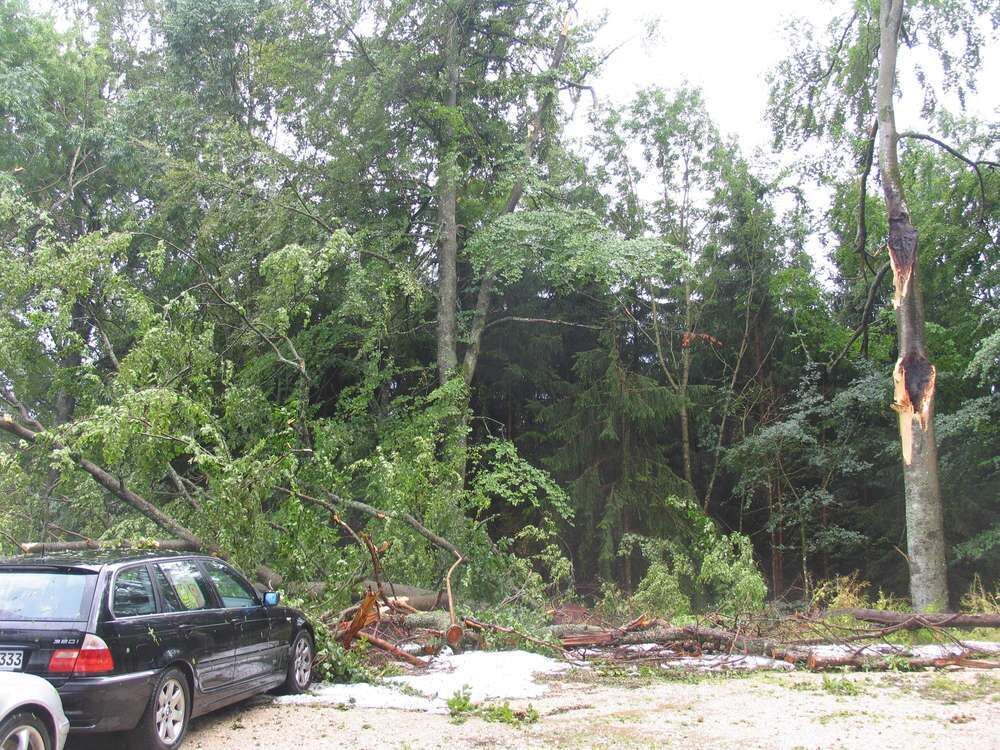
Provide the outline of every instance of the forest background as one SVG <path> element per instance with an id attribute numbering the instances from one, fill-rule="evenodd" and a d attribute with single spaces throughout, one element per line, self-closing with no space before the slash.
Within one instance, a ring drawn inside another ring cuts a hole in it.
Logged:
<path id="1" fill-rule="evenodd" d="M 749 610 L 772 598 L 810 600 L 818 583 L 856 572 L 891 596 L 908 594 L 905 494 L 892 374 L 899 352 L 878 160 L 879 2 L 833 2 L 825 24 L 791 23 L 785 52 L 769 78 L 773 153 L 748 155 L 716 126 L 697 87 L 647 87 L 620 105 L 593 85 L 616 50 L 597 42 L 602 22 L 559 0 L 74 0 L 58 5 L 59 21 L 19 0 L 0 0 L 0 383 L 7 439 L 0 443 L 0 551 L 13 553 L 23 541 L 184 538 L 252 569 L 265 564 L 295 582 L 328 581 L 332 598 L 345 598 L 370 558 L 338 521 L 392 544 L 384 559 L 388 578 L 436 588 L 456 558 L 405 519 L 449 541 L 464 559 L 454 585 L 473 601 L 533 603 L 554 594 L 621 599 L 658 614 Z M 920 243 L 919 268 L 929 354 L 936 367 L 937 439 L 951 604 L 971 588 L 995 590 L 1000 566 L 1000 306 L 999 125 L 962 109 L 990 95 L 975 80 L 1000 21 L 996 0 L 913 0 L 902 16 L 899 86 L 921 105 L 921 129 L 899 138 L 900 176 Z"/>

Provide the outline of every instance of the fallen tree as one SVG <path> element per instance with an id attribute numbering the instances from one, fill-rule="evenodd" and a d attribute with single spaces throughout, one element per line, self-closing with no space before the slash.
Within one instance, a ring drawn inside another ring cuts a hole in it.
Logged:
<path id="1" fill-rule="evenodd" d="M 870 641 L 886 634 L 885 628 L 855 631 L 850 638 L 832 643 L 824 639 L 782 639 L 748 635 L 716 627 L 672 626 L 662 621 L 639 619 L 620 628 L 604 628 L 591 625 L 554 625 L 549 630 L 566 649 L 572 649 L 580 655 L 631 661 L 663 661 L 677 657 L 701 656 L 703 652 L 739 656 L 756 656 L 779 660 L 817 670 L 846 666 L 873 669 L 942 667 L 954 665 L 981 668 L 1000 668 L 999 663 L 971 658 L 978 655 L 1000 656 L 1000 644 L 991 642 L 961 641 L 942 637 L 947 643 L 937 645 L 909 646 Z M 667 646 L 668 649 L 645 654 L 638 646 Z M 934 630 L 939 630 L 937 625 L 924 625 Z"/>
<path id="2" fill-rule="evenodd" d="M 26 542 L 17 544 L 25 554 L 47 554 L 51 553 L 93 550 L 136 549 L 147 549 L 171 551 L 186 551 L 195 552 L 202 551 L 201 547 L 187 540 L 181 539 L 149 540 L 139 540 L 133 541 L 125 540 L 100 541 L 87 539 L 87 540 L 60 542 Z"/>
<path id="3" fill-rule="evenodd" d="M 831 617 L 848 615 L 860 621 L 890 626 L 897 630 L 917 630 L 923 628 L 1000 628 L 1000 614 L 918 614 L 859 608 L 831 610 L 826 614 Z"/>
<path id="4" fill-rule="evenodd" d="M 175 519 L 161 510 L 148 500 L 129 488 L 122 479 L 113 475 L 92 461 L 73 451 L 67 451 L 73 462 L 89 475 L 99 484 L 149 520 L 176 537 L 160 542 L 139 541 L 134 544 L 139 548 L 170 549 L 185 551 L 199 551 L 226 559 L 227 555 L 217 546 L 205 542 Z M 109 541 L 82 540 L 73 542 L 36 542 L 18 543 L 23 552 L 49 552 L 94 549 L 119 549 L 133 546 L 127 541 Z M 30 422 L 31 427 L 24 426 L 5 413 L 0 415 L 0 429 L 32 444 L 38 444 L 43 436 L 44 428 L 40 423 L 23 414 L 24 418 Z M 255 572 L 256 579 L 268 586 L 280 585 L 281 577 L 266 565 L 261 565 Z M 51 439 L 47 446 L 50 451 L 66 451 L 65 446 L 57 440 Z"/>
<path id="5" fill-rule="evenodd" d="M 73 451 L 67 451 L 74 463 L 87 473 L 99 484 L 157 525 L 197 549 L 215 554 L 219 552 L 217 547 L 206 544 L 191 531 L 143 497 L 130 489 L 122 479 L 113 475 L 92 461 Z M 31 444 L 37 444 L 44 431 L 41 424 L 33 421 L 33 429 L 19 423 L 6 414 L 1 414 L 0 419 L 0 429 L 9 433 Z M 57 440 L 52 439 L 48 443 L 49 451 L 65 451 L 66 447 Z"/>

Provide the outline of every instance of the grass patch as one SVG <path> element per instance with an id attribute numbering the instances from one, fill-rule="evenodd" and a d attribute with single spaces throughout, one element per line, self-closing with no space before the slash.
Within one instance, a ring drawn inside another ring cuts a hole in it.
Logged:
<path id="1" fill-rule="evenodd" d="M 471 700 L 468 687 L 464 687 L 446 701 L 449 711 L 452 723 L 460 724 L 472 717 L 477 717 L 485 721 L 493 723 L 502 723 L 515 726 L 520 726 L 536 723 L 540 717 L 538 712 L 530 705 L 525 709 L 516 709 L 510 706 L 508 702 L 488 704 L 477 704 Z"/>
<path id="2" fill-rule="evenodd" d="M 502 704 L 486 704 L 480 708 L 478 714 L 484 721 L 518 726 L 536 723 L 539 719 L 539 713 L 530 705 L 525 709 L 514 709 L 506 701 Z"/>
<path id="3" fill-rule="evenodd" d="M 701 672 L 688 670 L 663 668 L 657 665 L 647 665 L 625 666 L 613 662 L 595 661 L 590 668 L 574 668 L 558 676 L 560 681 L 568 681 L 614 687 L 622 687 L 632 689 L 647 687 L 657 684 L 669 683 L 695 684 L 725 681 L 735 679 L 747 679 L 753 673 L 736 671 L 716 672 Z"/>
<path id="4" fill-rule="evenodd" d="M 864 692 L 861 686 L 857 683 L 845 677 L 838 678 L 825 674 L 822 677 L 822 689 L 826 692 L 834 695 L 843 696 L 856 696 L 860 695 Z"/>
<path id="5" fill-rule="evenodd" d="M 846 710 L 842 710 L 822 715 L 818 717 L 819 724 L 826 725 L 837 720 L 855 717 L 866 715 L 862 712 L 858 712 Z"/>
<path id="6" fill-rule="evenodd" d="M 979 674 L 974 681 L 970 682 L 955 680 L 945 674 L 938 674 L 923 684 L 915 686 L 918 693 L 924 698 L 950 704 L 988 698 L 994 702 L 1000 699 L 1000 679 L 986 674 Z"/>

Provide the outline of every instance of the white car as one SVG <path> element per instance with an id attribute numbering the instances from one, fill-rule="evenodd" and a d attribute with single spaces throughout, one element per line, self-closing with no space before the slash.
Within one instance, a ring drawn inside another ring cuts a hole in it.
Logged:
<path id="1" fill-rule="evenodd" d="M 69 730 L 69 722 L 64 713 L 59 695 L 47 681 L 37 676 L 21 673 L 0 671 L 0 750 L 63 750 Z"/>

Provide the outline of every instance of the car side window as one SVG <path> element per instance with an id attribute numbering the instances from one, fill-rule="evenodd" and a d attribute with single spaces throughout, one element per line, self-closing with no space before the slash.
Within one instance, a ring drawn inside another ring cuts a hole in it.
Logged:
<path id="1" fill-rule="evenodd" d="M 165 575 L 163 571 L 158 565 L 153 565 L 154 575 L 161 597 L 163 612 L 177 612 L 185 609 L 172 585 Z"/>
<path id="2" fill-rule="evenodd" d="M 156 606 L 152 582 L 145 564 L 120 570 L 115 577 L 112 607 L 115 617 L 126 617 L 146 615 L 155 613 Z"/>
<path id="3" fill-rule="evenodd" d="M 215 561 L 205 561 L 205 567 L 221 598 L 225 608 L 241 608 L 257 606 L 259 602 L 254 591 L 244 580 L 228 567 Z"/>
<path id="4" fill-rule="evenodd" d="M 162 573 L 167 585 L 160 581 L 160 585 L 163 595 L 164 611 L 169 612 L 204 609 L 210 606 L 212 599 L 209 587 L 200 569 L 194 561 L 184 560 L 161 563 L 156 566 L 158 573 Z"/>

